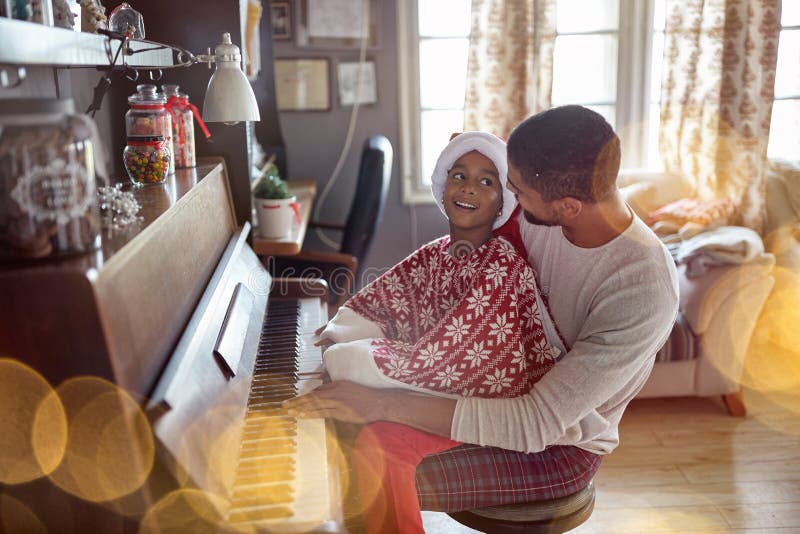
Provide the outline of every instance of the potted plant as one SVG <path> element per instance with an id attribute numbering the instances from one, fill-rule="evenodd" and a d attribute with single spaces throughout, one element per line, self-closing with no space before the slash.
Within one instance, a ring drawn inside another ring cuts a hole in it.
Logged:
<path id="1" fill-rule="evenodd" d="M 278 169 L 274 164 L 274 156 L 272 156 L 263 167 L 260 176 L 254 182 L 251 189 L 258 222 L 258 232 L 262 237 L 273 238 L 285 237 L 291 230 L 293 217 L 299 222 L 299 205 L 296 201 L 296 197 L 291 194 L 285 181 L 280 177 Z"/>

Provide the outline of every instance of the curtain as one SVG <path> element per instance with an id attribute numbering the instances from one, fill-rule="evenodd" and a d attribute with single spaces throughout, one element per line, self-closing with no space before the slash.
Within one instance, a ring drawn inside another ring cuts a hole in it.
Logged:
<path id="1" fill-rule="evenodd" d="M 664 68 L 662 74 L 660 148 L 666 171 L 683 176 L 693 184 L 696 197 L 702 200 L 728 199 L 735 208 L 734 222 L 761 232 L 764 224 L 766 157 L 773 98 L 780 23 L 781 0 L 667 0 L 667 19 L 665 31 Z"/>
<path id="2" fill-rule="evenodd" d="M 484 130 L 506 138 L 516 124 L 533 113 L 550 107 L 552 80 L 553 52 L 556 30 L 556 0 L 472 0 L 468 69 L 465 101 L 464 130 Z"/>

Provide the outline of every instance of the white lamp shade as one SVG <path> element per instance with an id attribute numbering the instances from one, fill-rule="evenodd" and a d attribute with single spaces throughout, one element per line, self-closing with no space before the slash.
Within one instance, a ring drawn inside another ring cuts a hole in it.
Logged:
<path id="1" fill-rule="evenodd" d="M 225 122 L 260 121 L 260 115 L 253 89 L 241 69 L 239 61 L 217 61 L 215 70 L 209 82 L 205 96 L 202 116 L 205 122 Z"/>

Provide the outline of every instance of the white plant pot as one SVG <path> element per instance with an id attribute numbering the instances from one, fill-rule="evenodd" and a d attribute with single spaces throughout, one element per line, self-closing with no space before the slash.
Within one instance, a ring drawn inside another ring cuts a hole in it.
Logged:
<path id="1" fill-rule="evenodd" d="M 258 220 L 258 232 L 262 237 L 269 238 L 282 238 L 287 236 L 290 232 L 295 221 L 299 224 L 299 205 L 295 196 L 285 199 L 269 199 L 253 198 Z"/>

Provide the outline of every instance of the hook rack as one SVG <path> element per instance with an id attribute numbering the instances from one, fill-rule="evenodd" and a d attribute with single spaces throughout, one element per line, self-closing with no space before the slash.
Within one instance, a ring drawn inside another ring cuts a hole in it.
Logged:
<path id="1" fill-rule="evenodd" d="M 27 71 L 25 67 L 19 66 L 15 67 L 11 66 L 0 66 L 0 88 L 7 89 L 17 88 L 27 77 Z M 14 72 L 14 76 L 9 76 L 9 71 Z"/>

